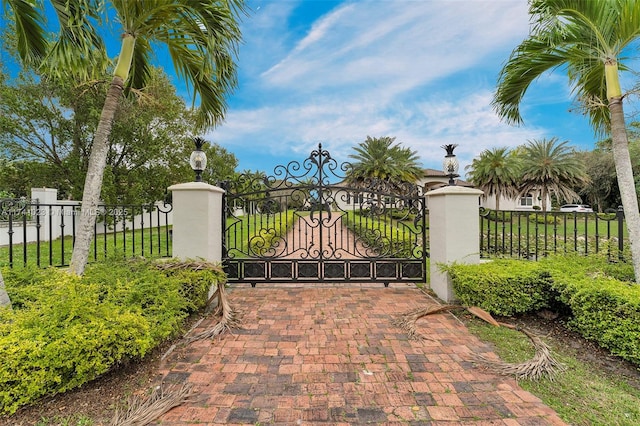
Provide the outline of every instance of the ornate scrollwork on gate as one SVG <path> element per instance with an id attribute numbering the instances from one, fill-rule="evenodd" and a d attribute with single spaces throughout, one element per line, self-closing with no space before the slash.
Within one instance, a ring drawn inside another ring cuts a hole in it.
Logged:
<path id="1" fill-rule="evenodd" d="M 417 186 L 409 184 L 395 184 L 382 179 L 350 179 L 351 163 L 338 163 L 320 144 L 303 162 L 294 161 L 275 167 L 272 176 L 261 173 L 245 173 L 225 182 L 223 186 L 226 191 L 225 201 L 226 225 L 223 256 L 231 271 L 239 277 L 255 279 L 259 276 L 265 279 L 352 279 L 370 280 L 409 279 L 424 275 L 424 261 L 426 257 L 425 224 L 425 199 L 418 194 Z M 413 262 L 419 266 L 406 266 Z"/>
<path id="2" fill-rule="evenodd" d="M 0 221 L 18 220 L 22 220 L 24 216 L 29 214 L 27 208 L 29 205 L 29 201 L 23 198 L 18 199 L 0 199 Z"/>

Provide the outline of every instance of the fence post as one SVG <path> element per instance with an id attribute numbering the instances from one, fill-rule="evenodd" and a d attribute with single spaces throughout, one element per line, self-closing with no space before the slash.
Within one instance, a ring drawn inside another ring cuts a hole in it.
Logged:
<path id="1" fill-rule="evenodd" d="M 222 200 L 224 192 L 221 188 L 201 182 L 191 182 L 170 186 L 167 190 L 172 191 L 173 203 L 173 217 L 172 240 L 173 257 L 183 260 L 200 258 L 212 262 L 222 262 Z"/>
<path id="2" fill-rule="evenodd" d="M 456 299 L 449 275 L 440 271 L 439 264 L 449 264 L 453 262 L 472 264 L 480 263 L 479 226 L 479 197 L 484 193 L 480 190 L 458 186 L 448 186 L 427 192 L 429 211 L 430 265 L 430 286 L 439 298 L 448 303 Z"/>
<path id="3" fill-rule="evenodd" d="M 618 256 L 621 261 L 624 257 L 623 253 L 624 249 L 624 227 L 625 223 L 624 210 L 623 206 L 619 206 L 617 211 L 618 227 L 618 250 L 619 248 Z"/>

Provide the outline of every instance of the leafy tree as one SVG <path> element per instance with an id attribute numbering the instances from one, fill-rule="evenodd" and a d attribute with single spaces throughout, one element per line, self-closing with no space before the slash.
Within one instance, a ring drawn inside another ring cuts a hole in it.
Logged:
<path id="1" fill-rule="evenodd" d="M 348 172 L 347 181 L 351 184 L 358 187 L 368 187 L 373 180 L 381 182 L 390 189 L 402 190 L 407 183 L 415 183 L 423 173 L 419 163 L 419 158 L 416 152 L 399 144 L 394 144 L 395 137 L 386 137 L 374 138 L 367 136 L 366 140 L 353 149 L 357 152 L 348 156 L 354 161 Z"/>
<path id="2" fill-rule="evenodd" d="M 226 190 L 233 194 L 244 194 L 242 198 L 234 198 L 232 208 L 234 209 L 239 208 L 250 214 L 254 214 L 258 205 L 257 201 L 265 197 L 265 193 L 270 183 L 266 173 L 258 170 L 253 171 L 246 169 L 239 173 L 235 172 L 228 174 L 224 179 L 224 185 Z"/>
<path id="3" fill-rule="evenodd" d="M 73 81 L 63 80 L 55 82 L 47 78 L 36 79 L 32 74 L 24 73 L 15 81 L 4 86 L 0 81 L 0 95 L 4 101 L 0 105 L 0 148 L 15 160 L 11 167 L 0 169 L 0 187 L 8 188 L 18 195 L 29 195 L 30 188 L 48 186 L 57 188 L 60 196 L 75 199 L 81 198 L 92 141 L 106 94 L 106 84 L 99 82 L 77 86 Z M 152 67 L 150 79 L 142 96 L 121 99 L 115 122 L 109 138 L 109 148 L 101 196 L 105 203 L 150 203 L 164 198 L 167 186 L 193 179 L 193 173 L 187 163 L 193 146 L 186 136 L 195 125 L 194 117 L 161 70 Z M 215 182 L 235 169 L 237 158 L 216 144 L 207 147 L 208 168 L 204 173 L 205 178 Z"/>
<path id="4" fill-rule="evenodd" d="M 579 185 L 573 189 L 580 195 L 582 199 L 587 201 L 599 211 L 604 211 L 609 208 L 616 208 L 620 203 L 619 190 L 618 190 L 613 156 L 610 150 L 605 150 L 598 148 L 592 151 L 586 151 L 577 153 L 581 160 L 585 165 L 585 169 L 589 177 L 589 182 L 585 185 Z"/>
<path id="5" fill-rule="evenodd" d="M 238 22 L 238 13 L 245 11 L 243 0 L 203 2 L 184 0 L 160 0 L 152 2 L 113 0 L 107 3 L 101 0 L 52 0 L 60 28 L 57 40 L 49 45 L 45 36 L 43 8 L 39 9 L 39 4 L 14 0 L 4 0 L 12 9 L 18 35 L 18 50 L 23 61 L 39 63 L 46 53 L 46 62 L 42 63 L 44 68 L 59 75 L 71 74 L 83 80 L 88 78 L 90 72 L 96 64 L 95 60 L 106 56 L 106 48 L 92 22 L 108 16 L 109 20 L 121 26 L 121 49 L 92 145 L 83 192 L 82 211 L 70 266 L 71 272 L 81 276 L 86 266 L 95 218 L 94 212 L 100 197 L 109 148 L 109 138 L 120 98 L 128 89 L 143 89 L 149 77 L 150 57 L 155 43 L 166 46 L 178 75 L 189 83 L 200 102 L 198 117 L 202 127 L 211 127 L 223 118 L 226 106 L 225 95 L 236 86 L 235 64 L 232 57 L 241 38 Z"/>
<path id="6" fill-rule="evenodd" d="M 530 193 L 537 190 L 541 190 L 542 210 L 547 212 L 547 199 L 549 195 L 553 196 L 557 199 L 570 202 L 580 200 L 579 195 L 572 189 L 577 186 L 585 184 L 589 181 L 583 164 L 572 148 L 567 145 L 568 141 L 558 142 L 557 137 L 552 139 L 534 140 L 530 141 L 523 147 L 521 163 L 520 194 Z"/>
<path id="7" fill-rule="evenodd" d="M 467 176 L 474 185 L 483 191 L 487 195 L 495 195 L 496 201 L 495 210 L 500 210 L 500 200 L 502 196 L 512 198 L 518 196 L 519 166 L 518 158 L 505 147 L 484 150 L 478 157 L 473 159 L 471 164 L 464 169 L 468 171 Z"/>
<path id="8" fill-rule="evenodd" d="M 532 18 L 532 24 L 529 35 L 513 52 L 501 71 L 493 105 L 500 117 L 512 123 L 521 123 L 520 102 L 532 82 L 548 70 L 566 69 L 576 98 L 597 134 L 611 133 L 612 149 L 631 247 L 634 268 L 637 279 L 640 279 L 640 215 L 629 151 L 623 107 L 623 96 L 618 72 L 631 70 L 621 62 L 624 54 L 637 49 L 640 32 L 640 8 L 636 0 L 598 1 L 570 0 L 530 0 L 529 12 Z"/>

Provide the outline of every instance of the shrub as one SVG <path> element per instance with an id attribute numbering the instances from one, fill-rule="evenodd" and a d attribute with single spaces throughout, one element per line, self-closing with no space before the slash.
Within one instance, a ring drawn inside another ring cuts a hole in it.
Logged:
<path id="1" fill-rule="evenodd" d="M 457 297 L 464 306 L 478 306 L 494 314 L 506 316 L 537 310 L 550 304 L 551 277 L 537 263 L 511 260 L 496 260 L 491 262 L 476 265 L 454 264 L 444 267 L 451 277 L 454 290 Z"/>
<path id="2" fill-rule="evenodd" d="M 6 272 L 7 291 L 17 302 L 14 310 L 0 310 L 0 411 L 10 413 L 42 396 L 66 391 L 94 379 L 125 360 L 142 357 L 164 340 L 173 336 L 178 332 L 185 317 L 191 312 L 204 306 L 210 284 L 223 281 L 222 271 L 189 271 L 163 272 L 148 262 L 111 262 L 89 265 L 83 277 L 77 277 L 57 269 L 38 270 L 28 269 Z"/>
<path id="3" fill-rule="evenodd" d="M 494 314 L 507 315 L 534 311 L 546 307 L 566 310 L 572 315 L 568 325 L 586 338 L 594 341 L 613 354 L 640 366 L 640 285 L 633 282 L 633 269 L 631 264 L 610 262 L 605 255 L 597 256 L 564 255 L 548 257 L 537 262 L 518 260 L 500 260 L 478 265 L 453 264 L 443 268 L 450 274 L 457 297 L 466 306 L 478 306 Z"/>
<path id="4" fill-rule="evenodd" d="M 500 211 L 485 209 L 481 209 L 480 214 L 484 218 L 489 221 L 500 222 L 511 222 L 512 218 L 512 212 L 508 211 L 500 210 Z"/>
<path id="5" fill-rule="evenodd" d="M 536 212 L 536 213 L 529 215 L 529 221 L 533 223 L 544 224 L 561 224 L 561 218 L 551 213 L 545 214 L 540 212 Z"/>
<path id="6" fill-rule="evenodd" d="M 568 324 L 586 338 L 595 341 L 601 346 L 607 349 L 613 354 L 636 364 L 640 366 L 640 285 L 625 283 L 610 277 L 583 277 L 557 283 L 556 287 L 560 290 L 562 301 L 569 306 L 574 316 Z"/>
<path id="7" fill-rule="evenodd" d="M 569 307 L 572 317 L 568 325 L 586 338 L 594 341 L 614 354 L 635 364 L 640 366 L 640 285 L 632 282 L 633 274 L 632 265 L 608 262 L 604 256 L 569 256 L 564 258 L 556 257 L 545 260 L 542 265 L 551 272 L 553 279 L 553 287 L 559 296 L 560 301 Z"/>

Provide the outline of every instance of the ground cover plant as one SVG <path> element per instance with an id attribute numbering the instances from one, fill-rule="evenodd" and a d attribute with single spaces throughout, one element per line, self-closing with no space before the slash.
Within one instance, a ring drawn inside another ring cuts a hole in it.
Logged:
<path id="1" fill-rule="evenodd" d="M 205 306 L 210 285 L 225 282 L 222 270 L 160 270 L 152 260 L 113 260 L 92 264 L 81 278 L 59 269 L 42 269 L 28 268 L 3 270 L 7 289 L 13 301 L 13 309 L 0 310 L 0 413 L 11 414 L 19 408 L 44 396 L 64 392 L 82 385 L 124 363 L 141 359 L 159 345 L 179 333 L 186 318 Z"/>

